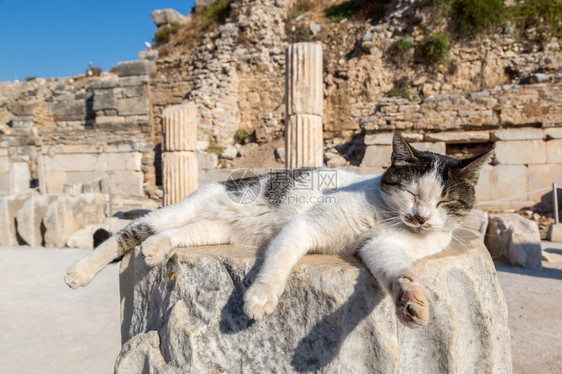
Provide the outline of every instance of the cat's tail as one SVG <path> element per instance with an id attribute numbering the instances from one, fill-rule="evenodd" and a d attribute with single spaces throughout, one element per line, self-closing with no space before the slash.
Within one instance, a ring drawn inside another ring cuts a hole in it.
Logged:
<path id="1" fill-rule="evenodd" d="M 69 287 L 74 288 L 87 285 L 95 276 L 99 272 L 109 263 L 121 257 L 136 246 L 141 244 L 144 240 L 155 233 L 155 229 L 142 218 L 133 222 L 128 225 L 116 234 L 102 243 L 95 249 L 91 255 L 81 260 L 68 268 L 65 281 Z"/>

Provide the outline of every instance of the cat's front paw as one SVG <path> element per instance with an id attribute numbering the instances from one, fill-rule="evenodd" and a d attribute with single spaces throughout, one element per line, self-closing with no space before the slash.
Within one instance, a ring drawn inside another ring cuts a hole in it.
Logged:
<path id="1" fill-rule="evenodd" d="M 248 317 L 257 320 L 273 312 L 278 302 L 278 297 L 277 293 L 272 287 L 267 285 L 267 284 L 256 282 L 246 291 L 244 298 L 244 311 Z"/>
<path id="2" fill-rule="evenodd" d="M 97 272 L 95 267 L 87 261 L 83 260 L 68 268 L 66 274 L 65 278 L 65 282 L 69 287 L 73 288 L 83 287 L 87 285 L 93 278 Z"/>
<path id="3" fill-rule="evenodd" d="M 169 238 L 163 235 L 156 235 L 146 239 L 141 245 L 142 256 L 147 265 L 154 266 L 163 262 L 167 259 L 168 254 L 172 248 Z"/>
<path id="4" fill-rule="evenodd" d="M 405 276 L 399 278 L 395 285 L 396 289 L 395 295 L 396 309 L 397 317 L 409 327 L 415 328 L 423 326 L 427 324 L 429 316 L 429 309 L 427 300 L 423 289 L 416 279 L 409 276 Z"/>

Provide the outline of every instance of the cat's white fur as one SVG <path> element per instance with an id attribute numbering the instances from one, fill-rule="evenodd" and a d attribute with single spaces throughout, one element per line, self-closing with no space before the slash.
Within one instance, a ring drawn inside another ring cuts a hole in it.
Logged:
<path id="1" fill-rule="evenodd" d="M 404 189 L 388 194 L 380 187 L 381 176 L 363 176 L 337 169 L 337 188 L 292 189 L 284 202 L 277 206 L 269 205 L 265 195 L 266 179 L 261 180 L 260 195 L 253 202 L 242 204 L 230 198 L 223 183 L 213 183 L 201 188 L 177 204 L 153 212 L 138 221 L 151 227 L 156 232 L 141 244 L 142 255 L 150 266 L 165 261 L 171 254 L 173 248 L 179 247 L 228 243 L 236 245 L 267 246 L 265 260 L 257 278 L 245 294 L 245 313 L 256 320 L 274 311 L 292 268 L 301 257 L 310 252 L 346 255 L 358 253 L 374 276 L 393 297 L 396 303 L 398 317 L 411 326 L 424 325 L 428 318 L 428 306 L 423 289 L 412 263 L 418 259 L 442 251 L 451 241 L 453 231 L 460 221 L 448 216 L 445 209 L 439 206 L 443 183 L 436 169 L 407 184 Z M 93 254 L 69 268 L 66 281 L 71 287 L 85 286 L 108 263 L 119 255 L 117 238 L 112 237 L 95 250 Z M 421 217 L 417 223 L 407 217 Z M 314 203 L 320 195 L 325 202 Z"/>

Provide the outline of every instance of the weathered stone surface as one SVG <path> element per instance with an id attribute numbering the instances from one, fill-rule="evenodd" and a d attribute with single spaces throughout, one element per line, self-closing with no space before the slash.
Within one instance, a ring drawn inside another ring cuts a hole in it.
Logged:
<path id="1" fill-rule="evenodd" d="M 448 144 L 463 143 L 484 143 L 489 141 L 490 135 L 488 131 L 456 131 L 454 132 L 449 132 L 429 133 L 424 136 L 424 141 L 437 142 L 444 142 Z"/>
<path id="2" fill-rule="evenodd" d="M 43 222 L 46 230 L 44 235 L 45 247 L 64 247 L 69 237 L 75 232 L 91 224 L 98 224 L 103 222 L 105 206 L 105 197 L 101 194 L 82 194 L 77 196 L 69 196 L 61 195 L 49 205 L 45 214 Z"/>
<path id="3" fill-rule="evenodd" d="M 528 172 L 527 167 L 520 165 L 485 165 L 481 171 L 478 184 L 475 188 L 478 208 L 483 209 L 515 209 L 534 205 L 528 198 Z"/>
<path id="4" fill-rule="evenodd" d="M 164 152 L 162 156 L 163 158 L 163 168 L 162 175 L 164 194 L 164 206 L 174 204 L 187 196 L 198 188 L 198 171 L 197 156 L 196 152 Z"/>
<path id="5" fill-rule="evenodd" d="M 550 241 L 555 242 L 562 242 L 562 224 L 558 223 L 560 224 L 552 224 L 549 230 L 549 235 Z"/>
<path id="6" fill-rule="evenodd" d="M 504 141 L 523 140 L 538 140 L 543 138 L 544 134 L 543 130 L 536 128 L 524 128 L 520 129 L 505 129 L 493 131 L 491 134 L 491 138 L 495 141 L 500 140 Z"/>
<path id="7" fill-rule="evenodd" d="M 557 163 L 558 164 L 562 164 L 562 139 L 549 140 L 551 141 L 546 142 L 546 162 L 553 164 Z"/>
<path id="8" fill-rule="evenodd" d="M 19 235 L 25 243 L 31 246 L 41 246 L 43 242 L 42 224 L 44 216 L 50 203 L 58 197 L 51 195 L 36 195 L 30 197 L 16 213 L 17 231 Z"/>
<path id="9" fill-rule="evenodd" d="M 288 117 L 287 121 L 285 137 L 286 163 L 286 168 L 313 167 L 318 167 L 323 165 L 322 116 L 301 114 Z"/>
<path id="10" fill-rule="evenodd" d="M 164 151 L 195 151 L 197 148 L 197 129 L 201 119 L 199 111 L 197 107 L 194 103 L 185 103 L 187 104 L 178 105 L 167 108 L 162 112 L 163 124 L 163 142 L 162 146 Z"/>
<path id="11" fill-rule="evenodd" d="M 446 147 L 444 142 L 412 142 L 411 144 L 416 150 L 423 151 L 428 151 L 441 154 L 445 154 L 446 152 Z"/>
<path id="12" fill-rule="evenodd" d="M 30 183 L 31 175 L 28 164 L 25 162 L 11 162 L 10 165 L 10 172 L 9 176 L 10 180 L 10 193 L 16 193 L 30 188 Z"/>
<path id="13" fill-rule="evenodd" d="M 305 372 L 328 373 L 366 373 L 511 372 L 510 344 L 505 300 L 496 278 L 493 264 L 485 247 L 473 232 L 457 232 L 470 251 L 458 244 L 444 253 L 417 262 L 416 266 L 427 289 L 431 305 L 431 316 L 428 324 L 423 328 L 411 329 L 400 324 L 395 317 L 393 304 L 358 258 L 314 255 L 304 257 L 294 268 L 279 304 L 272 314 L 259 321 L 250 321 L 242 312 L 243 293 L 255 277 L 262 260 L 262 254 L 254 249 L 222 246 L 179 249 L 167 264 L 147 269 L 138 254 L 121 273 L 124 325 L 130 326 L 122 350 L 117 359 L 116 373 L 143 372 L 201 372 L 286 373 Z M 135 288 L 125 294 L 127 284 Z"/>
<path id="14" fill-rule="evenodd" d="M 19 244 L 16 227 L 16 214 L 30 197 L 36 194 L 36 192 L 32 190 L 27 192 L 10 195 L 0 198 L 0 245 L 4 245 L 11 246 Z"/>
<path id="15" fill-rule="evenodd" d="M 460 227 L 478 234 L 483 240 L 485 236 L 487 230 L 488 224 L 488 213 L 485 211 L 476 209 L 472 209 L 467 216 L 465 216 Z"/>
<path id="16" fill-rule="evenodd" d="M 141 170 L 141 162 L 142 154 L 138 152 L 127 153 L 125 157 L 122 153 L 88 153 L 84 152 L 73 154 L 59 154 L 51 156 L 47 155 L 44 158 L 44 166 L 46 172 L 56 172 L 61 171 L 65 172 L 84 171 L 137 171 Z"/>
<path id="17" fill-rule="evenodd" d="M 366 148 L 365 154 L 361 163 L 361 167 L 389 167 L 390 163 L 392 151 L 392 147 L 389 145 L 373 145 Z"/>
<path id="18" fill-rule="evenodd" d="M 168 8 L 166 9 L 162 9 L 151 12 L 151 17 L 153 21 L 157 27 L 163 26 L 175 22 L 181 22 L 186 17 L 173 9 Z"/>
<path id="19" fill-rule="evenodd" d="M 303 43 L 291 44 L 287 49 L 286 54 L 286 110 L 287 116 L 301 114 L 323 116 L 323 111 L 322 52 L 322 44 L 314 43 Z"/>
<path id="20" fill-rule="evenodd" d="M 537 225 L 533 220 L 526 219 L 515 213 L 489 214 L 489 224 L 485 243 L 493 258 L 504 259 L 508 260 L 510 264 L 516 265 L 532 269 L 542 269 L 542 253 L 539 230 Z"/>
<path id="21" fill-rule="evenodd" d="M 151 73 L 154 66 L 154 62 L 147 60 L 135 60 L 131 61 L 118 62 L 117 66 L 117 73 L 119 77 L 124 77 L 142 75 L 148 75 Z"/>
<path id="22" fill-rule="evenodd" d="M 544 130 L 545 138 L 548 139 L 562 139 L 562 127 L 556 127 L 554 128 L 548 128 Z"/>
<path id="23" fill-rule="evenodd" d="M 495 161 L 500 164 L 511 165 L 542 164 L 546 162 L 546 151 L 545 142 L 541 140 L 517 140 L 513 141 L 497 141 L 495 144 Z"/>
<path id="24" fill-rule="evenodd" d="M 560 186 L 562 186 L 562 164 L 546 164 L 542 165 L 528 165 L 528 172 L 529 194 L 529 200 L 538 202 L 542 200 L 552 202 L 552 196 L 551 187 L 553 182 L 557 183 Z"/>

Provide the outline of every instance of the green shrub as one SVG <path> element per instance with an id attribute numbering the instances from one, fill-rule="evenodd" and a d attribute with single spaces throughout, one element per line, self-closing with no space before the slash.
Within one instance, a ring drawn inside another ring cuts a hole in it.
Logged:
<path id="1" fill-rule="evenodd" d="M 200 16 L 201 20 L 204 21 L 212 20 L 217 22 L 222 23 L 229 17 L 231 8 L 231 4 L 234 0 L 216 0 L 209 5 L 206 9 L 204 9 Z"/>
<path id="2" fill-rule="evenodd" d="M 344 19 L 349 18 L 358 13 L 361 9 L 361 4 L 359 4 L 354 1 L 348 1 L 341 4 L 332 6 L 327 9 L 325 13 L 328 19 L 333 22 L 338 22 Z"/>
<path id="3" fill-rule="evenodd" d="M 168 42 L 171 38 L 171 36 L 177 33 L 180 25 L 180 23 L 176 21 L 169 24 L 163 26 L 159 28 L 155 31 L 154 36 L 155 41 L 159 44 L 164 44 Z"/>
<path id="4" fill-rule="evenodd" d="M 210 141 L 208 146 L 207 150 L 209 153 L 213 153 L 219 156 L 224 152 L 224 148 L 221 146 L 215 141 Z"/>
<path id="5" fill-rule="evenodd" d="M 387 97 L 400 97 L 407 100 L 411 101 L 412 99 L 411 93 L 407 87 L 402 87 L 400 88 L 394 88 L 386 92 L 385 95 Z"/>
<path id="6" fill-rule="evenodd" d="M 544 39 L 548 39 L 553 36 L 558 38 L 562 38 L 562 1 L 558 0 L 526 0 L 511 8 L 511 17 L 519 32 L 528 37 L 527 30 L 534 28 L 538 29 L 538 37 Z"/>
<path id="7" fill-rule="evenodd" d="M 415 44 L 411 38 L 407 37 L 401 37 L 395 41 L 389 48 L 393 51 L 398 51 L 402 52 L 412 48 L 415 47 Z"/>
<path id="8" fill-rule="evenodd" d="M 247 129 L 243 128 L 239 128 L 235 133 L 234 135 L 234 139 L 237 143 L 241 143 L 252 133 Z"/>
<path id="9" fill-rule="evenodd" d="M 422 57 L 427 63 L 436 64 L 442 64 L 448 61 L 451 44 L 448 34 L 444 32 L 438 32 L 425 37 L 420 43 L 417 47 L 417 51 L 420 57 Z"/>
<path id="10" fill-rule="evenodd" d="M 507 19 L 507 12 L 503 0 L 454 0 L 452 4 L 453 17 L 456 24 L 464 35 L 471 37 L 489 30 L 493 27 L 501 26 Z"/>

